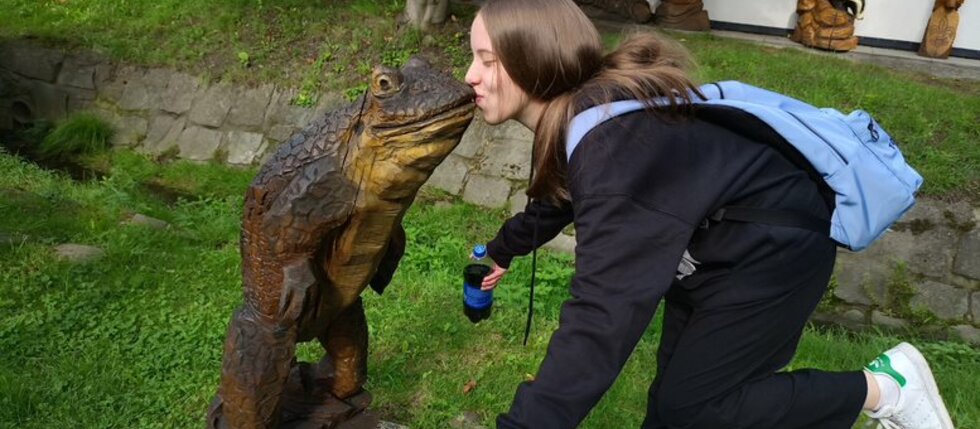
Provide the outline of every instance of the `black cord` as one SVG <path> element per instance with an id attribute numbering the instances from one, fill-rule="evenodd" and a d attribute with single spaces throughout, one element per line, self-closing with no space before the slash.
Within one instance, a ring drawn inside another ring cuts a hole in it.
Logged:
<path id="1" fill-rule="evenodd" d="M 529 291 L 529 297 L 528 314 L 526 322 L 523 344 L 526 347 L 529 336 L 534 310 L 533 306 L 534 302 L 534 290 L 536 279 L 536 256 L 538 233 L 538 228 L 540 212 L 539 210 L 535 212 L 535 216 L 532 237 L 532 269 Z M 535 165 L 535 149 L 532 144 L 531 163 L 531 168 L 529 174 L 528 186 L 530 187 L 533 181 Z M 525 208 L 525 214 L 530 209 L 532 200 L 529 195 Z"/>
<path id="2" fill-rule="evenodd" d="M 526 323 L 523 345 L 526 346 L 531 326 L 534 308 L 534 290 L 536 278 L 536 252 L 538 233 L 538 223 L 540 212 L 535 212 L 535 222 L 532 237 L 532 268 L 531 279 L 529 291 L 529 298 L 528 315 Z"/>

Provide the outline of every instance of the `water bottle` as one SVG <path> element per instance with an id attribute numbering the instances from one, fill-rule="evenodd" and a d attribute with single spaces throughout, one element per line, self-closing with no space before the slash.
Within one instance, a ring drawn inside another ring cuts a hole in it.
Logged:
<path id="1" fill-rule="evenodd" d="M 477 244 L 474 248 L 470 258 L 473 261 L 464 268 L 464 314 L 468 317 L 471 322 L 476 323 L 489 317 L 492 311 L 493 295 L 493 290 L 483 291 L 480 288 L 484 277 L 492 271 L 490 258 L 487 257 L 486 247 L 481 244 Z"/>

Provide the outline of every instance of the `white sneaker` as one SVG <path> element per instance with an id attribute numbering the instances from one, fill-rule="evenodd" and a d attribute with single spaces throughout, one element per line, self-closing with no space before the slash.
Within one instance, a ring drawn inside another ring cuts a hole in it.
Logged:
<path id="1" fill-rule="evenodd" d="M 955 429 L 941 397 L 931 371 L 925 359 L 915 347 L 904 342 L 885 352 L 865 367 L 866 371 L 891 378 L 901 387 L 897 404 L 884 405 L 877 412 L 865 412 L 870 418 L 877 419 L 880 427 L 886 429 Z"/>

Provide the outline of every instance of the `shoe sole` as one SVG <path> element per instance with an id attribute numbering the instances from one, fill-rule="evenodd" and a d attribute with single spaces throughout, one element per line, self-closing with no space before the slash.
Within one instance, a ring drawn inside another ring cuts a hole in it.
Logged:
<path id="1" fill-rule="evenodd" d="M 938 410 L 942 425 L 942 429 L 955 429 L 949 414 L 941 397 L 930 367 L 922 354 L 915 347 L 910 344 L 904 342 L 895 347 L 909 357 L 924 383 L 929 396 L 929 400 L 933 407 Z"/>

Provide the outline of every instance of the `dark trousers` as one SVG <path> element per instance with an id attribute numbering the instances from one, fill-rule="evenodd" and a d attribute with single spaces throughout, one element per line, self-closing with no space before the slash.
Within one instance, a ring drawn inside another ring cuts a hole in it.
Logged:
<path id="1" fill-rule="evenodd" d="M 835 373 L 815 370 L 777 372 L 790 362 L 796 350 L 803 328 L 825 291 L 833 268 L 836 250 L 830 240 L 818 234 L 798 230 L 760 225 L 743 225 L 738 235 L 745 237 L 745 230 L 766 236 L 746 241 L 768 243 L 739 265 L 706 267 L 672 286 L 667 294 L 662 335 L 658 355 L 658 374 L 649 391 L 648 413 L 641 428 L 782 429 L 805 428 L 850 429 L 855 421 L 866 397 L 866 381 L 861 371 Z"/>

